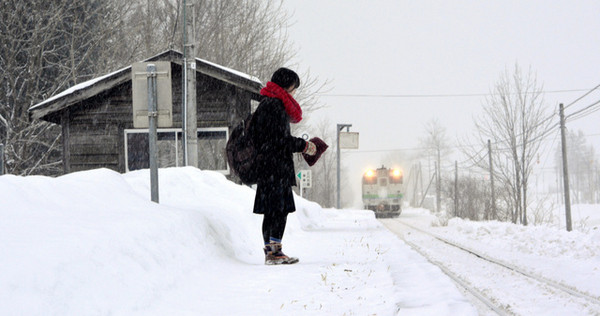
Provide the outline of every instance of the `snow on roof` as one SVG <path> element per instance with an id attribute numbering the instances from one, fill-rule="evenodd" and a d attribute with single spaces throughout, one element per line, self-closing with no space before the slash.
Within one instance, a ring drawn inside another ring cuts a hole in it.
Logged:
<path id="1" fill-rule="evenodd" d="M 217 64 L 203 59 L 197 58 L 195 59 L 197 60 L 210 65 L 221 69 L 236 75 L 247 79 L 251 81 L 253 81 L 262 85 L 262 82 L 256 77 L 236 70 Z"/>
<path id="2" fill-rule="evenodd" d="M 30 111 L 59 99 L 91 86 L 105 79 L 124 71 L 125 71 L 132 67 L 130 66 L 123 68 L 108 74 L 77 84 L 65 90 L 60 93 L 53 96 L 29 108 Z"/>
<path id="3" fill-rule="evenodd" d="M 131 66 L 127 66 L 118 70 L 102 76 L 80 83 L 69 88 L 41 102 L 36 104 L 29 108 L 29 111 L 31 111 L 44 106 L 45 105 L 72 94 L 76 92 L 87 88 L 103 80 L 111 77 L 122 72 L 130 70 Z M 262 82 L 257 77 L 232 69 L 200 58 L 196 58 L 196 61 L 218 68 L 224 71 L 228 72 L 237 76 L 262 85 Z M 148 59 L 149 60 L 168 52 L 166 51 Z M 180 54 L 180 52 L 176 52 Z"/>

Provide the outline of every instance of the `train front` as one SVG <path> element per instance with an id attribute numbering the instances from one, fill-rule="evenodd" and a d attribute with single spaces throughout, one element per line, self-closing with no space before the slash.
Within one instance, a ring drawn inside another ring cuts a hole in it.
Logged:
<path id="1" fill-rule="evenodd" d="M 392 217 L 398 217 L 401 212 L 401 206 L 403 195 L 403 174 L 401 169 L 387 168 L 383 166 L 375 170 L 367 170 L 363 176 L 362 181 L 362 195 L 364 208 L 374 211 L 377 218 Z"/>

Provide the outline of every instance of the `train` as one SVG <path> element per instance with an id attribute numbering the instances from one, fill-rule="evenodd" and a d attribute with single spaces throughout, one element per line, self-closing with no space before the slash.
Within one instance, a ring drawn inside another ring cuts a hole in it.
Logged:
<path id="1" fill-rule="evenodd" d="M 402 201 L 404 193 L 403 186 L 403 170 L 396 168 L 387 168 L 383 166 L 375 170 L 370 169 L 365 172 L 362 178 L 362 195 L 363 205 L 365 209 L 369 209 L 375 213 L 376 218 L 396 217 L 400 216 L 402 209 Z"/>

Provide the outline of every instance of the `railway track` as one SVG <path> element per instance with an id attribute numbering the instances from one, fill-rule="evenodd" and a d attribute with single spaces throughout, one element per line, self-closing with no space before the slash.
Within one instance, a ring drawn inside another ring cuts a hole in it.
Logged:
<path id="1" fill-rule="evenodd" d="M 432 263 L 437 266 L 452 279 L 467 293 L 481 314 L 516 315 L 537 315 L 546 313 L 551 310 L 558 315 L 600 315 L 600 299 L 580 291 L 573 287 L 551 280 L 499 259 L 488 256 L 475 250 L 463 246 L 419 228 L 399 219 L 381 219 L 384 225 Z"/>

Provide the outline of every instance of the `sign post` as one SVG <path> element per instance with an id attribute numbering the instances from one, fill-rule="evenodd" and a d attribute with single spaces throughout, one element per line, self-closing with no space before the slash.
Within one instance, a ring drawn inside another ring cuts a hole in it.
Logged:
<path id="1" fill-rule="evenodd" d="M 147 69 L 148 77 L 147 81 L 148 87 L 148 110 L 149 132 L 149 162 L 150 168 L 151 190 L 151 200 L 157 204 L 159 201 L 158 179 L 157 150 L 157 122 L 158 118 L 157 103 L 156 96 L 157 98 L 156 77 L 156 66 L 153 64 L 148 64 Z"/>
<path id="2" fill-rule="evenodd" d="M 350 133 L 349 128 L 353 125 L 349 124 L 337 124 L 337 208 L 340 209 L 341 207 L 340 189 L 341 177 L 341 168 L 340 157 L 341 153 L 340 148 L 348 149 L 358 149 L 358 133 Z M 346 132 L 344 133 L 340 131 L 346 127 Z"/>
<path id="3" fill-rule="evenodd" d="M 149 163 L 151 188 L 151 201 L 159 203 L 158 171 L 157 127 L 172 127 L 172 101 L 171 78 L 171 71 L 170 62 L 155 62 L 153 63 L 136 63 L 132 65 L 132 84 L 133 122 L 135 128 L 148 128 L 149 152 Z M 145 82 L 139 79 L 146 79 Z"/>

